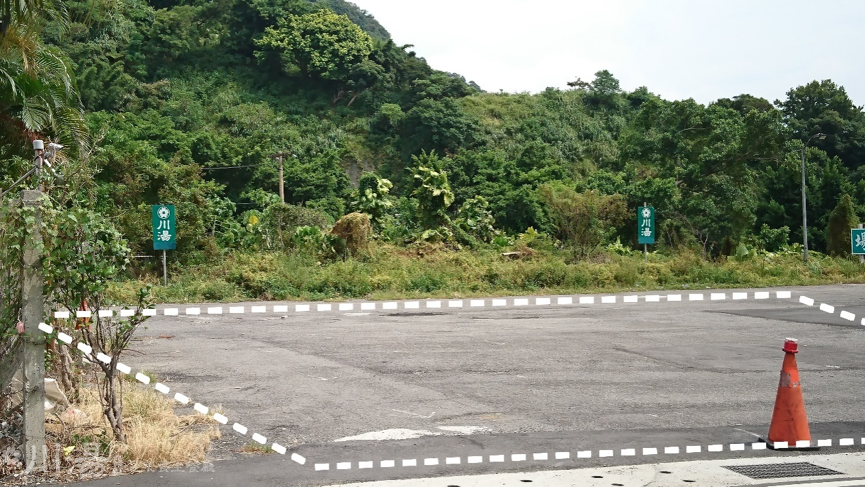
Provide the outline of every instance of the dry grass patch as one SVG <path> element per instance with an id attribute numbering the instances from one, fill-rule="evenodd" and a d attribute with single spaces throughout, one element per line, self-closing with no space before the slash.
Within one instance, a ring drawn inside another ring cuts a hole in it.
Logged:
<path id="1" fill-rule="evenodd" d="M 136 384 L 128 383 L 123 385 L 124 425 L 127 438 L 126 444 L 113 441 L 110 428 L 103 415 L 95 386 L 87 386 L 82 389 L 79 401 L 73 406 L 84 414 L 67 414 L 51 415 L 46 426 L 48 442 L 61 449 L 61 472 L 65 481 L 70 480 L 70 475 L 75 478 L 93 478 L 110 474 L 131 473 L 147 470 L 204 462 L 212 440 L 220 438 L 220 432 L 216 424 L 206 416 L 198 414 L 186 415 L 176 415 L 172 401 L 152 390 Z M 50 463 L 53 471 L 55 460 L 53 456 Z"/>

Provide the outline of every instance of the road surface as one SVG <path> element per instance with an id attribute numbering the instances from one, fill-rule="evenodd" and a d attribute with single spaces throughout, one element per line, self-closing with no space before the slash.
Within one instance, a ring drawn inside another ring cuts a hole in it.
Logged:
<path id="1" fill-rule="evenodd" d="M 164 385 L 222 413 L 229 420 L 213 453 L 215 473 L 155 472 L 123 479 L 121 485 L 322 485 L 364 481 L 648 464 L 652 463 L 801 455 L 793 452 L 753 451 L 751 444 L 768 431 L 786 336 L 800 339 L 799 366 L 813 438 L 833 441 L 821 454 L 859 453 L 865 432 L 863 353 L 865 346 L 865 285 L 788 288 L 790 298 L 778 298 L 777 290 L 692 290 L 571 297 L 571 305 L 559 297 L 494 300 L 442 300 L 439 308 L 428 307 L 426 300 L 355 305 L 350 310 L 312 303 L 307 311 L 297 311 L 296 303 L 251 303 L 180 306 L 176 317 L 160 313 L 146 322 L 124 361 L 135 369 L 150 372 Z M 245 455 L 238 452 L 255 434 L 288 448 L 287 454 Z M 119 485 L 114 477 L 87 485 Z M 244 436 L 232 430 L 235 422 L 249 429 Z M 852 438 L 856 444 L 839 448 L 839 440 Z M 223 306 L 224 314 L 208 314 L 208 308 Z M 292 453 L 304 457 L 304 466 L 291 459 Z M 264 304 L 265 312 L 251 313 L 252 307 Z M 742 444 L 746 451 L 731 451 L 730 445 Z M 801 302 L 802 295 L 814 300 L 812 307 Z M 674 446 L 680 453 L 663 453 Z"/>

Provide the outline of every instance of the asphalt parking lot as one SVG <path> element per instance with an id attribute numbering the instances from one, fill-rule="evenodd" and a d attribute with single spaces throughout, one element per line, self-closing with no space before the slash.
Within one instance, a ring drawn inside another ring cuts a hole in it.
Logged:
<path id="1" fill-rule="evenodd" d="M 769 428 L 785 337 L 800 339 L 799 367 L 814 438 L 865 437 L 862 402 L 865 395 L 862 354 L 865 339 L 863 286 L 825 286 L 793 289 L 789 299 L 755 299 L 755 290 L 680 291 L 619 294 L 615 302 L 559 304 L 516 306 L 512 298 L 503 306 L 467 301 L 460 307 L 410 307 L 398 302 L 393 309 L 353 309 L 300 312 L 291 303 L 287 312 L 153 316 L 139 334 L 126 363 L 154 374 L 163 384 L 221 412 L 230 419 L 214 452 L 217 478 L 271 485 L 319 485 L 351 481 L 599 465 L 634 464 L 647 461 L 639 456 L 577 459 L 576 452 L 681 445 L 705 445 L 688 459 L 740 453 L 708 453 L 706 445 L 753 442 Z M 249 458 L 237 453 L 254 431 L 309 460 L 305 466 L 277 454 Z M 548 461 L 466 463 L 469 457 L 550 451 Z M 179 480 L 169 474 L 139 478 L 164 485 L 204 485 L 204 474 Z M 441 464 L 403 468 L 398 461 L 407 458 L 441 458 Z M 250 433 L 240 436 L 230 429 L 234 421 L 247 426 Z M 398 459 L 396 468 L 379 468 L 385 459 Z M 798 302 L 802 294 L 816 300 L 813 307 Z M 447 457 L 464 459 L 459 465 L 444 465 Z M 839 317 L 842 310 L 859 316 L 853 321 Z M 824 302 L 836 307 L 831 314 L 818 308 Z M 667 300 L 669 293 L 683 294 L 682 302 Z M 706 295 L 700 302 L 687 299 L 697 291 Z M 573 452 L 570 458 L 554 459 L 555 452 Z M 314 471 L 313 465 L 326 463 L 328 471 Z M 624 296 L 641 295 L 637 302 L 625 302 Z M 645 294 L 660 295 L 659 301 L 646 301 Z M 374 468 L 360 469 L 360 461 L 371 462 Z M 747 293 L 747 299 L 733 299 L 733 293 Z M 239 303 L 247 310 L 258 303 Z"/>

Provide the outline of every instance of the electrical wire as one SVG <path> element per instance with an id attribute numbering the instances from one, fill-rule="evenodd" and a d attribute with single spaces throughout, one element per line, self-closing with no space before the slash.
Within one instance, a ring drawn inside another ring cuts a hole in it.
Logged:
<path id="1" fill-rule="evenodd" d="M 0 193 L 0 199 L 7 194 L 19 184 L 36 171 L 35 167 L 29 170 L 20 178 L 16 181 L 6 190 Z"/>
<path id="2" fill-rule="evenodd" d="M 200 169 L 205 170 L 223 170 L 232 169 L 247 168 L 260 166 L 262 164 L 256 164 L 252 165 L 242 165 L 236 166 L 214 167 L 203 167 Z"/>

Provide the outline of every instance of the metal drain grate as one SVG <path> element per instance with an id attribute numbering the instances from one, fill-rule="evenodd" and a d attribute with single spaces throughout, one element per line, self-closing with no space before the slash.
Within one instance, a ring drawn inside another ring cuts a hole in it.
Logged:
<path id="1" fill-rule="evenodd" d="M 806 462 L 801 462 L 797 463 L 785 463 L 744 465 L 724 466 L 724 468 L 749 477 L 753 479 L 767 479 L 797 477 L 823 476 L 834 475 L 842 475 L 842 473 Z"/>

